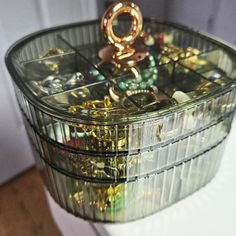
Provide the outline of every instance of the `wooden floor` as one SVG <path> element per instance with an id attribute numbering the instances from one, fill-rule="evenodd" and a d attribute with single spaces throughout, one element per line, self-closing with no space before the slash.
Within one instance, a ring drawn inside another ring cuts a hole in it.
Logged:
<path id="1" fill-rule="evenodd" d="M 51 216 L 47 205 L 43 187 L 41 179 L 37 170 L 33 168 L 26 172 L 21 175 L 10 182 L 0 187 L 0 236 L 61 236 L 61 235 Z"/>

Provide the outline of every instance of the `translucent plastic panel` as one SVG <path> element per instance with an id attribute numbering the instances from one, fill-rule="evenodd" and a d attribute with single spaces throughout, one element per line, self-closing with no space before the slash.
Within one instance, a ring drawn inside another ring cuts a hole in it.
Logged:
<path id="1" fill-rule="evenodd" d="M 129 181 L 135 178 L 140 178 L 151 173 L 155 173 L 163 169 L 166 169 L 181 162 L 185 161 L 217 144 L 227 137 L 231 125 L 232 115 L 208 128 L 193 134 L 182 139 L 153 149 L 153 150 L 131 155 L 121 154 L 116 156 L 102 155 L 97 154 L 90 155 L 85 153 L 83 154 L 75 152 L 69 149 L 69 144 L 67 147 L 59 146 L 43 138 L 32 130 L 32 128 L 27 125 L 27 129 L 30 133 L 31 138 L 38 151 L 43 159 L 60 169 L 71 174 L 82 178 L 97 179 L 105 180 L 103 179 L 117 180 L 121 179 Z M 70 141 L 70 145 L 78 145 L 78 141 L 74 142 Z"/>
<path id="2" fill-rule="evenodd" d="M 49 115 L 43 113 L 28 103 L 20 91 L 16 87 L 17 97 L 23 112 L 35 129 L 50 140 L 59 144 L 63 144 L 72 148 L 79 152 L 88 151 L 91 153 L 105 153 L 114 152 L 113 156 L 120 152 L 127 152 L 131 154 L 135 154 L 140 150 L 146 150 L 158 145 L 162 145 L 167 142 L 171 142 L 200 129 L 204 129 L 204 127 L 213 124 L 221 118 L 227 115 L 235 109 L 235 91 L 233 90 L 212 99 L 208 99 L 202 103 L 200 103 L 194 107 L 177 112 L 170 115 L 151 120 L 149 119 L 142 123 L 138 123 L 130 125 L 123 125 L 107 126 L 70 123 L 57 119 Z"/>
<path id="3" fill-rule="evenodd" d="M 97 182 L 91 182 L 73 178 L 59 172 L 41 160 L 40 168 L 44 177 L 46 185 L 53 198 L 65 209 L 77 216 L 94 221 L 109 222 L 125 222 L 142 218 L 173 204 L 183 198 L 191 194 L 209 182 L 213 178 L 217 171 L 224 147 L 224 142 L 201 155 L 194 157 L 188 161 L 182 163 L 157 174 L 147 176 L 147 177 L 129 182 L 118 183 L 114 181 L 113 183 Z"/>
<path id="4" fill-rule="evenodd" d="M 210 81 L 220 85 L 223 86 L 231 82 L 236 78 L 236 56 L 231 54 L 226 50 L 220 49 L 211 52 L 205 53 L 201 55 L 198 57 L 191 57 L 188 59 L 181 61 L 181 63 L 192 70 L 193 70 L 200 74 L 206 78 Z"/>

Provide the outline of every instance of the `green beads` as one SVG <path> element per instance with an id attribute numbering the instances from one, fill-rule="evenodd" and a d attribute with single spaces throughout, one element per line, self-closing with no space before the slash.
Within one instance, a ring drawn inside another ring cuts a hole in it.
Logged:
<path id="1" fill-rule="evenodd" d="M 155 61 L 151 61 L 150 64 L 151 67 L 157 66 L 156 65 Z"/>
<path id="2" fill-rule="evenodd" d="M 102 81 L 106 79 L 105 78 L 103 75 L 99 74 L 97 77 L 97 78 L 98 81 Z"/>
<path id="3" fill-rule="evenodd" d="M 150 88 L 155 82 L 158 78 L 158 71 L 155 66 L 156 66 L 156 64 L 154 56 L 150 55 L 149 56 L 149 69 L 145 70 L 143 74 L 138 74 L 134 76 L 137 78 L 130 78 L 125 81 L 120 82 L 119 81 L 118 86 L 121 91 L 132 90 L 130 91 L 140 90 L 138 89 L 144 90 Z M 94 68 L 90 70 L 90 74 L 94 77 L 95 77 L 97 81 L 104 81 L 106 78 L 96 69 Z"/>
<path id="4" fill-rule="evenodd" d="M 158 78 L 158 75 L 156 74 L 154 76 L 153 74 L 153 79 L 155 82 Z"/>
<path id="5" fill-rule="evenodd" d="M 136 80 L 137 83 L 141 83 L 142 81 L 142 76 L 141 75 L 139 76 L 138 77 Z"/>
<path id="6" fill-rule="evenodd" d="M 147 84 L 144 82 L 140 83 L 140 86 L 139 86 L 141 90 L 145 90 L 147 88 Z"/>
<path id="7" fill-rule="evenodd" d="M 155 82 L 158 78 L 158 70 L 155 68 L 150 68 L 143 73 L 143 76 L 138 76 L 138 78 L 134 79 L 128 79 L 117 84 L 122 91 L 128 90 L 126 89 L 133 91 L 140 89 L 143 90 L 150 88 Z"/>
<path id="8" fill-rule="evenodd" d="M 126 83 L 124 82 L 120 82 L 118 85 L 121 90 L 124 91 L 126 90 Z"/>
<path id="9" fill-rule="evenodd" d="M 92 69 L 90 72 L 91 75 L 95 76 L 99 75 L 99 74 L 98 70 Z"/>
<path id="10" fill-rule="evenodd" d="M 129 87 L 129 89 L 133 91 L 138 89 L 138 84 L 134 83 L 131 83 Z"/>
<path id="11" fill-rule="evenodd" d="M 154 84 L 154 80 L 153 79 L 149 79 L 146 83 L 148 87 L 150 87 Z"/>
<path id="12" fill-rule="evenodd" d="M 95 77 L 96 77 L 97 82 L 98 81 L 102 81 L 106 79 L 105 78 L 102 74 L 100 74 L 98 70 L 94 69 L 92 69 L 91 71 L 90 69 L 90 74 Z"/>

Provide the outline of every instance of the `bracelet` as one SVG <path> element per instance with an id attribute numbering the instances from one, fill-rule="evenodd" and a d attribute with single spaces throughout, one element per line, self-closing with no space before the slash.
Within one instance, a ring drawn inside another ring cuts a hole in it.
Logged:
<path id="1" fill-rule="evenodd" d="M 124 82 L 123 81 L 118 83 L 118 87 L 119 87 L 121 91 L 132 90 L 130 91 L 140 90 L 144 90 L 151 87 L 157 80 L 158 78 L 158 72 L 157 68 L 151 68 L 146 70 L 143 76 L 142 77 L 138 69 L 134 67 L 132 67 L 131 70 L 135 77 L 134 79 L 129 79 Z"/>

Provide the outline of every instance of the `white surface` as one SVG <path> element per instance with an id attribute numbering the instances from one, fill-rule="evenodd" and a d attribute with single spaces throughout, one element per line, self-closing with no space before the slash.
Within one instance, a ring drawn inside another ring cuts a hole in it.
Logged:
<path id="1" fill-rule="evenodd" d="M 0 184 L 6 181 L 23 170 L 34 164 L 33 156 L 26 135 L 22 119 L 16 101 L 9 75 L 4 64 L 4 55 L 7 49 L 12 43 L 25 35 L 37 30 L 54 25 L 63 24 L 70 22 L 87 20 L 97 18 L 97 9 L 95 0 L 43 0 L 0 0 L 0 82 L 1 86 L 0 99 L 0 159 L 1 163 L 0 168 Z"/>
<path id="2" fill-rule="evenodd" d="M 77 218 L 63 210 L 52 198 L 48 192 L 46 190 L 46 195 L 48 202 L 48 204 L 55 222 L 59 228 L 62 234 L 62 235 L 67 236 L 96 236 L 96 235 L 87 221 Z"/>
<path id="3" fill-rule="evenodd" d="M 212 236 L 236 236 L 236 226 L 235 222 L 236 218 L 236 173 L 235 169 L 236 165 L 236 160 L 235 156 L 236 150 L 235 140 L 236 134 L 236 120 L 235 118 L 230 136 L 228 140 L 223 160 L 219 171 L 215 178 L 205 187 L 191 196 L 168 208 L 154 215 L 141 220 L 125 224 L 119 224 L 115 225 L 109 224 L 103 226 L 109 233 L 110 236 Z M 53 216 L 58 225 L 65 236 L 95 236 L 89 224 L 82 220 L 74 217 L 63 210 L 49 197 L 49 201 Z M 101 232 L 100 236 L 107 236 L 101 228 L 101 225 L 97 224 L 97 229 Z"/>
<path id="4" fill-rule="evenodd" d="M 210 33 L 219 37 L 231 43 L 236 44 L 235 24 L 236 16 L 236 1 L 234 0 L 180 0 L 166 0 L 166 18 L 171 21 L 178 22 L 193 28 Z"/>

